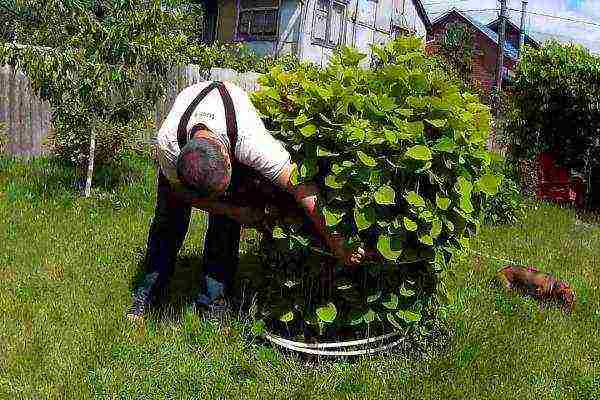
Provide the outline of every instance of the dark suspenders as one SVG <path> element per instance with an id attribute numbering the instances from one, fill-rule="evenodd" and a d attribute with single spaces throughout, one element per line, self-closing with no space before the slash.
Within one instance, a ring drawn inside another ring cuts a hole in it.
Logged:
<path id="1" fill-rule="evenodd" d="M 224 106 L 225 112 L 227 133 L 230 143 L 231 163 L 234 164 L 235 160 L 235 150 L 238 133 L 236 115 L 233 101 L 224 84 L 219 81 L 214 81 L 203 89 L 191 103 L 184 112 L 180 120 L 178 127 L 177 136 L 180 150 L 187 144 L 188 136 L 187 126 L 194 111 L 198 105 L 210 92 L 216 88 L 219 90 Z M 195 125 L 191 131 L 195 131 L 198 125 Z"/>

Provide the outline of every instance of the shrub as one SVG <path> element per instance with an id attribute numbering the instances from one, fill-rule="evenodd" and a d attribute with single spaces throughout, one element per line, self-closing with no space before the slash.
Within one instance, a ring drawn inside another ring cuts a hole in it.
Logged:
<path id="1" fill-rule="evenodd" d="M 492 159 L 490 167 L 493 172 L 504 176 L 498 193 L 490 197 L 485 205 L 484 216 L 484 222 L 491 225 L 510 224 L 517 222 L 522 215 L 523 211 L 523 201 L 520 189 L 518 177 L 518 173 L 511 162 L 498 153 L 491 153 Z"/>
<path id="2" fill-rule="evenodd" d="M 539 152 L 550 150 L 556 153 L 558 163 L 575 168 L 590 168 L 598 163 L 600 155 L 600 143 L 597 139 L 600 135 L 600 57 L 593 55 L 584 47 L 573 44 L 561 44 L 557 42 L 550 42 L 538 50 L 528 48 L 523 55 L 512 90 L 516 112 L 510 115 L 507 128 L 512 153 L 519 159 L 533 159 Z"/>
<path id="3" fill-rule="evenodd" d="M 422 41 L 405 36 L 383 47 L 373 47 L 377 65 L 371 70 L 360 69 L 359 62 L 366 56 L 348 48 L 336 52 L 327 68 L 307 74 L 304 67 L 286 72 L 276 66 L 261 79 L 262 90 L 252 96 L 254 103 L 275 129 L 274 135 L 286 145 L 296 165 L 292 178 L 294 183 L 313 181 L 323 188 L 323 201 L 319 206 L 331 231 L 347 236 L 349 246 L 361 245 L 375 250 L 387 264 L 425 259 L 437 277 L 438 295 L 445 295 L 444 278 L 448 273 L 447 264 L 453 252 L 467 244 L 468 237 L 475 233 L 485 199 L 497 192 L 502 177 L 490 171 L 490 156 L 484 147 L 490 128 L 490 110 L 473 95 L 460 90 L 424 56 Z M 307 248 L 312 238 L 294 226 L 278 226 L 274 235 L 291 248 Z M 385 298 L 394 299 L 397 292 Z"/>
<path id="4" fill-rule="evenodd" d="M 8 136 L 6 130 L 6 123 L 2 122 L 0 122 L 0 153 L 6 152 L 6 148 L 8 143 Z"/>

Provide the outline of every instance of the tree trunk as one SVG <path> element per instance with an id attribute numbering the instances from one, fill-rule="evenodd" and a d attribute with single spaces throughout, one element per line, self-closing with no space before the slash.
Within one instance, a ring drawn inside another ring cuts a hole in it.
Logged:
<path id="1" fill-rule="evenodd" d="M 84 197 L 89 197 L 91 193 L 91 189 L 94 166 L 95 142 L 95 136 L 96 132 L 94 126 L 92 126 L 90 138 L 90 147 L 88 160 L 88 164 L 86 181 L 85 188 L 83 193 Z"/>

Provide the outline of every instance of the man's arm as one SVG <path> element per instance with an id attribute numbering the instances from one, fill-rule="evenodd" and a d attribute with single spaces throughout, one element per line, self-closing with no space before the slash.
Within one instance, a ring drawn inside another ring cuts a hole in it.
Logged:
<path id="1" fill-rule="evenodd" d="M 361 262 L 365 254 L 363 248 L 353 249 L 348 249 L 345 245 L 345 238 L 338 234 L 332 234 L 327 227 L 324 216 L 318 211 L 317 202 L 319 194 L 318 186 L 311 184 L 301 184 L 296 186 L 291 183 L 292 165 L 289 163 L 282 171 L 277 179 L 276 184 L 293 195 L 297 202 L 306 213 L 325 242 L 338 258 L 342 260 L 347 265 L 356 265 Z"/>
<path id="2" fill-rule="evenodd" d="M 244 226 L 260 228 L 260 224 L 264 222 L 265 216 L 264 211 L 256 208 L 237 206 L 226 203 L 200 198 L 194 198 L 191 202 L 192 207 L 200 209 L 214 215 L 224 215 L 234 220 Z"/>

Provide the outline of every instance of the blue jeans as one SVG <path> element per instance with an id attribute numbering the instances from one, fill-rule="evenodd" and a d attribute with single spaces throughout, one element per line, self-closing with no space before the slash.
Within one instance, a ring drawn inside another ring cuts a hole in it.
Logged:
<path id="1" fill-rule="evenodd" d="M 168 180 L 163 174 L 159 172 L 157 200 L 154 217 L 150 226 L 145 263 L 146 267 L 146 289 L 151 296 L 156 296 L 161 291 L 165 289 L 173 272 L 178 253 L 185 239 L 189 226 L 192 208 L 188 200 L 174 190 Z M 204 285 L 204 277 L 208 276 L 224 284 L 225 291 L 230 291 L 239 263 L 239 248 L 241 227 L 239 223 L 225 216 L 210 214 L 204 243 L 203 262 L 203 275 L 201 281 Z"/>

